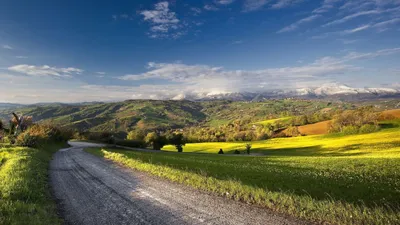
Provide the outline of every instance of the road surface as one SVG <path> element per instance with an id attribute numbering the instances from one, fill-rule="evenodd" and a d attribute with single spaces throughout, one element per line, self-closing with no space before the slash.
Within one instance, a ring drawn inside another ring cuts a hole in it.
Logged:
<path id="1" fill-rule="evenodd" d="M 272 224 L 276 225 L 283 224 L 302 224 L 298 220 L 274 214 L 268 210 L 200 192 L 184 186 L 150 176 L 146 174 L 121 167 L 113 163 L 84 152 L 83 148 L 97 145 L 89 143 L 72 142 L 70 148 L 62 149 L 55 154 L 50 166 L 50 182 L 62 216 L 67 224 L 83 224 L 87 225 L 114 224 L 209 224 Z"/>

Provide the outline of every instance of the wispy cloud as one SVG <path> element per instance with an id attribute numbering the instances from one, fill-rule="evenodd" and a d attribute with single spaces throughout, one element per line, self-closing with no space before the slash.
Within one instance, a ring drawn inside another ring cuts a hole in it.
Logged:
<path id="1" fill-rule="evenodd" d="M 23 64 L 19 64 L 21 65 L 15 65 L 7 68 L 10 71 L 16 72 L 32 76 L 43 76 L 64 77 L 71 77 L 71 75 L 76 74 L 80 74 L 84 71 L 81 69 L 71 67 L 65 68 L 51 67 L 47 65 L 42 66 L 38 66 Z"/>
<path id="2" fill-rule="evenodd" d="M 107 72 L 96 72 L 96 74 L 103 75 L 107 74 L 105 73 Z"/>
<path id="3" fill-rule="evenodd" d="M 367 29 L 371 27 L 371 26 L 367 24 L 368 25 L 363 25 L 356 28 L 343 31 L 344 34 L 350 34 L 362 31 Z"/>
<path id="4" fill-rule="evenodd" d="M 321 3 L 323 4 L 318 8 L 314 10 L 313 9 L 313 13 L 317 13 L 319 14 L 327 12 L 334 8 L 336 3 L 343 1 L 341 0 L 325 0 Z"/>
<path id="5" fill-rule="evenodd" d="M 276 33 L 281 33 L 288 32 L 292 31 L 296 29 L 300 26 L 305 23 L 311 22 L 316 19 L 322 16 L 318 14 L 314 14 L 299 20 L 292 24 L 283 28 Z"/>
<path id="6" fill-rule="evenodd" d="M 15 56 L 15 58 L 20 59 L 27 59 L 29 57 L 25 56 Z"/>
<path id="7" fill-rule="evenodd" d="M 224 5 L 228 5 L 234 2 L 236 0 L 215 0 L 215 3 L 218 4 Z"/>
<path id="8" fill-rule="evenodd" d="M 290 7 L 303 2 L 306 0 L 278 0 L 276 3 L 272 4 L 271 8 L 276 9 L 278 9 Z"/>
<path id="9" fill-rule="evenodd" d="M 144 17 L 143 20 L 149 22 L 151 26 L 150 29 L 150 37 L 157 38 L 174 37 L 174 38 L 178 37 L 184 33 L 180 32 L 172 32 L 172 35 L 170 32 L 176 30 L 181 27 L 180 22 L 175 12 L 170 11 L 168 1 L 163 1 L 165 2 L 160 2 L 154 5 L 154 10 L 144 10 L 139 13 Z"/>
<path id="10" fill-rule="evenodd" d="M 9 45 L 2 45 L 1 47 L 5 49 L 11 50 L 14 48 Z"/>
<path id="11" fill-rule="evenodd" d="M 245 0 L 243 8 L 243 11 L 247 12 L 254 11 L 258 10 L 264 7 L 269 1 L 270 0 Z"/>
<path id="12" fill-rule="evenodd" d="M 159 90 L 168 90 L 168 92 L 160 94 L 165 97 L 173 97 L 173 95 L 182 92 L 188 94 L 200 92 L 208 92 L 212 91 L 229 92 L 245 91 L 250 89 L 254 91 L 259 91 L 278 88 L 287 88 L 300 87 L 301 83 L 309 85 L 313 82 L 314 84 L 326 82 L 329 77 L 336 77 L 341 74 L 360 71 L 363 68 L 352 65 L 351 62 L 356 60 L 371 59 L 378 57 L 396 54 L 400 54 L 400 48 L 393 48 L 389 49 L 384 49 L 373 52 L 361 53 L 363 52 L 350 52 L 340 57 L 335 57 L 329 56 L 320 58 L 311 63 L 300 66 L 275 68 L 269 68 L 258 70 L 228 70 L 222 67 L 216 67 L 205 65 L 189 65 L 181 63 L 149 63 L 147 72 L 139 74 L 131 74 L 119 77 L 119 79 L 129 81 L 136 81 L 152 79 L 158 79 L 168 81 L 175 85 L 160 85 Z M 180 88 L 178 92 L 171 90 L 179 85 L 184 89 Z M 160 92 L 153 92 L 156 96 Z"/>
<path id="13" fill-rule="evenodd" d="M 202 12 L 203 11 L 199 8 L 195 7 L 191 7 L 190 9 L 193 13 L 193 15 L 197 16 L 201 14 Z"/>
<path id="14" fill-rule="evenodd" d="M 344 23 L 352 19 L 362 16 L 376 14 L 378 14 L 382 12 L 378 10 L 370 10 L 368 11 L 363 11 L 359 12 L 343 17 L 343 18 L 332 21 L 323 25 L 322 27 L 326 27 L 338 24 Z"/>
<path id="15" fill-rule="evenodd" d="M 236 40 L 238 41 L 233 41 L 232 44 L 238 45 L 236 44 L 241 44 L 244 42 L 241 40 Z"/>
<path id="16" fill-rule="evenodd" d="M 214 5 L 210 4 L 207 4 L 203 6 L 204 10 L 209 11 L 217 11 L 220 9 L 218 8 Z"/>

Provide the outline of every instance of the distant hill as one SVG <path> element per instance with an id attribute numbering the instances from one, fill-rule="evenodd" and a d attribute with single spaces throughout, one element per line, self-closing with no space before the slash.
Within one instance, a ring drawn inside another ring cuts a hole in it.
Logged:
<path id="1" fill-rule="evenodd" d="M 13 108 L 23 107 L 25 105 L 20 104 L 10 103 L 0 103 L 0 110 L 6 109 Z"/>
<path id="2" fill-rule="evenodd" d="M 230 123 L 236 120 L 242 120 L 247 124 L 294 115 L 298 115 L 309 114 L 326 109 L 352 109 L 356 107 L 355 103 L 350 103 L 339 101 L 282 99 L 280 100 L 266 100 L 258 102 L 244 101 L 214 100 L 215 101 L 161 100 L 129 100 L 120 102 L 104 103 L 66 104 L 59 103 L 24 106 L 19 105 L 13 108 L 6 108 L 0 109 L 0 119 L 8 120 L 14 111 L 21 115 L 29 115 L 33 117 L 34 121 L 50 121 L 53 123 L 85 131 L 93 131 L 98 132 L 102 131 L 123 132 L 127 132 L 133 129 L 139 128 L 147 130 L 155 130 L 176 129 L 193 126 L 202 127 L 217 127 L 221 125 Z M 389 101 L 379 101 L 370 103 L 377 107 L 386 108 L 393 108 L 400 102 L 396 100 Z M 361 102 L 362 106 L 369 103 Z"/>

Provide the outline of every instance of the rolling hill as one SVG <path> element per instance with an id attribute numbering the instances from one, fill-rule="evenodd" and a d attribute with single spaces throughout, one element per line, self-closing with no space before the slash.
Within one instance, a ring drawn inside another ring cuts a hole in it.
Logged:
<path id="1" fill-rule="evenodd" d="M 7 121 L 13 111 L 21 115 L 29 115 L 33 117 L 34 121 L 50 121 L 53 123 L 78 129 L 84 131 L 107 131 L 126 132 L 136 128 L 140 128 L 149 130 L 154 129 L 175 129 L 195 125 L 217 127 L 235 120 L 242 120 L 248 122 L 256 122 L 271 119 L 280 118 L 282 114 L 297 115 L 318 111 L 328 107 L 331 108 L 346 109 L 353 108 L 354 104 L 339 102 L 333 102 L 318 100 L 296 100 L 288 99 L 284 100 L 270 100 L 259 102 L 239 102 L 226 100 L 197 102 L 182 100 L 183 101 L 163 100 L 129 100 L 121 102 L 106 103 L 68 104 L 62 104 L 58 103 L 43 105 L 35 105 L 18 108 L 6 109 L 0 110 L 0 118 Z"/>

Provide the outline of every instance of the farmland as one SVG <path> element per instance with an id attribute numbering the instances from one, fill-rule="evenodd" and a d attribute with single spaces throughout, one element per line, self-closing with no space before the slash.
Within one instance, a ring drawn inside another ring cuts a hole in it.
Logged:
<path id="1" fill-rule="evenodd" d="M 399 223 L 400 197 L 400 177 L 398 173 L 400 166 L 400 129 L 395 121 L 390 123 L 392 127 L 375 133 L 344 136 L 340 135 L 310 136 L 290 138 L 278 138 L 265 141 L 253 142 L 252 153 L 258 153 L 266 156 L 251 156 L 217 155 L 218 148 L 223 148 L 226 153 L 231 153 L 235 150 L 244 150 L 244 143 L 207 143 L 187 144 L 184 148 L 184 152 L 213 154 L 193 154 L 133 152 L 114 149 L 88 149 L 89 152 L 123 164 L 129 167 L 140 170 L 203 190 L 245 202 L 261 205 L 277 211 L 313 221 L 325 221 L 342 224 L 356 223 L 367 224 L 391 224 Z M 164 151 L 177 151 L 171 146 L 166 146 Z"/>

